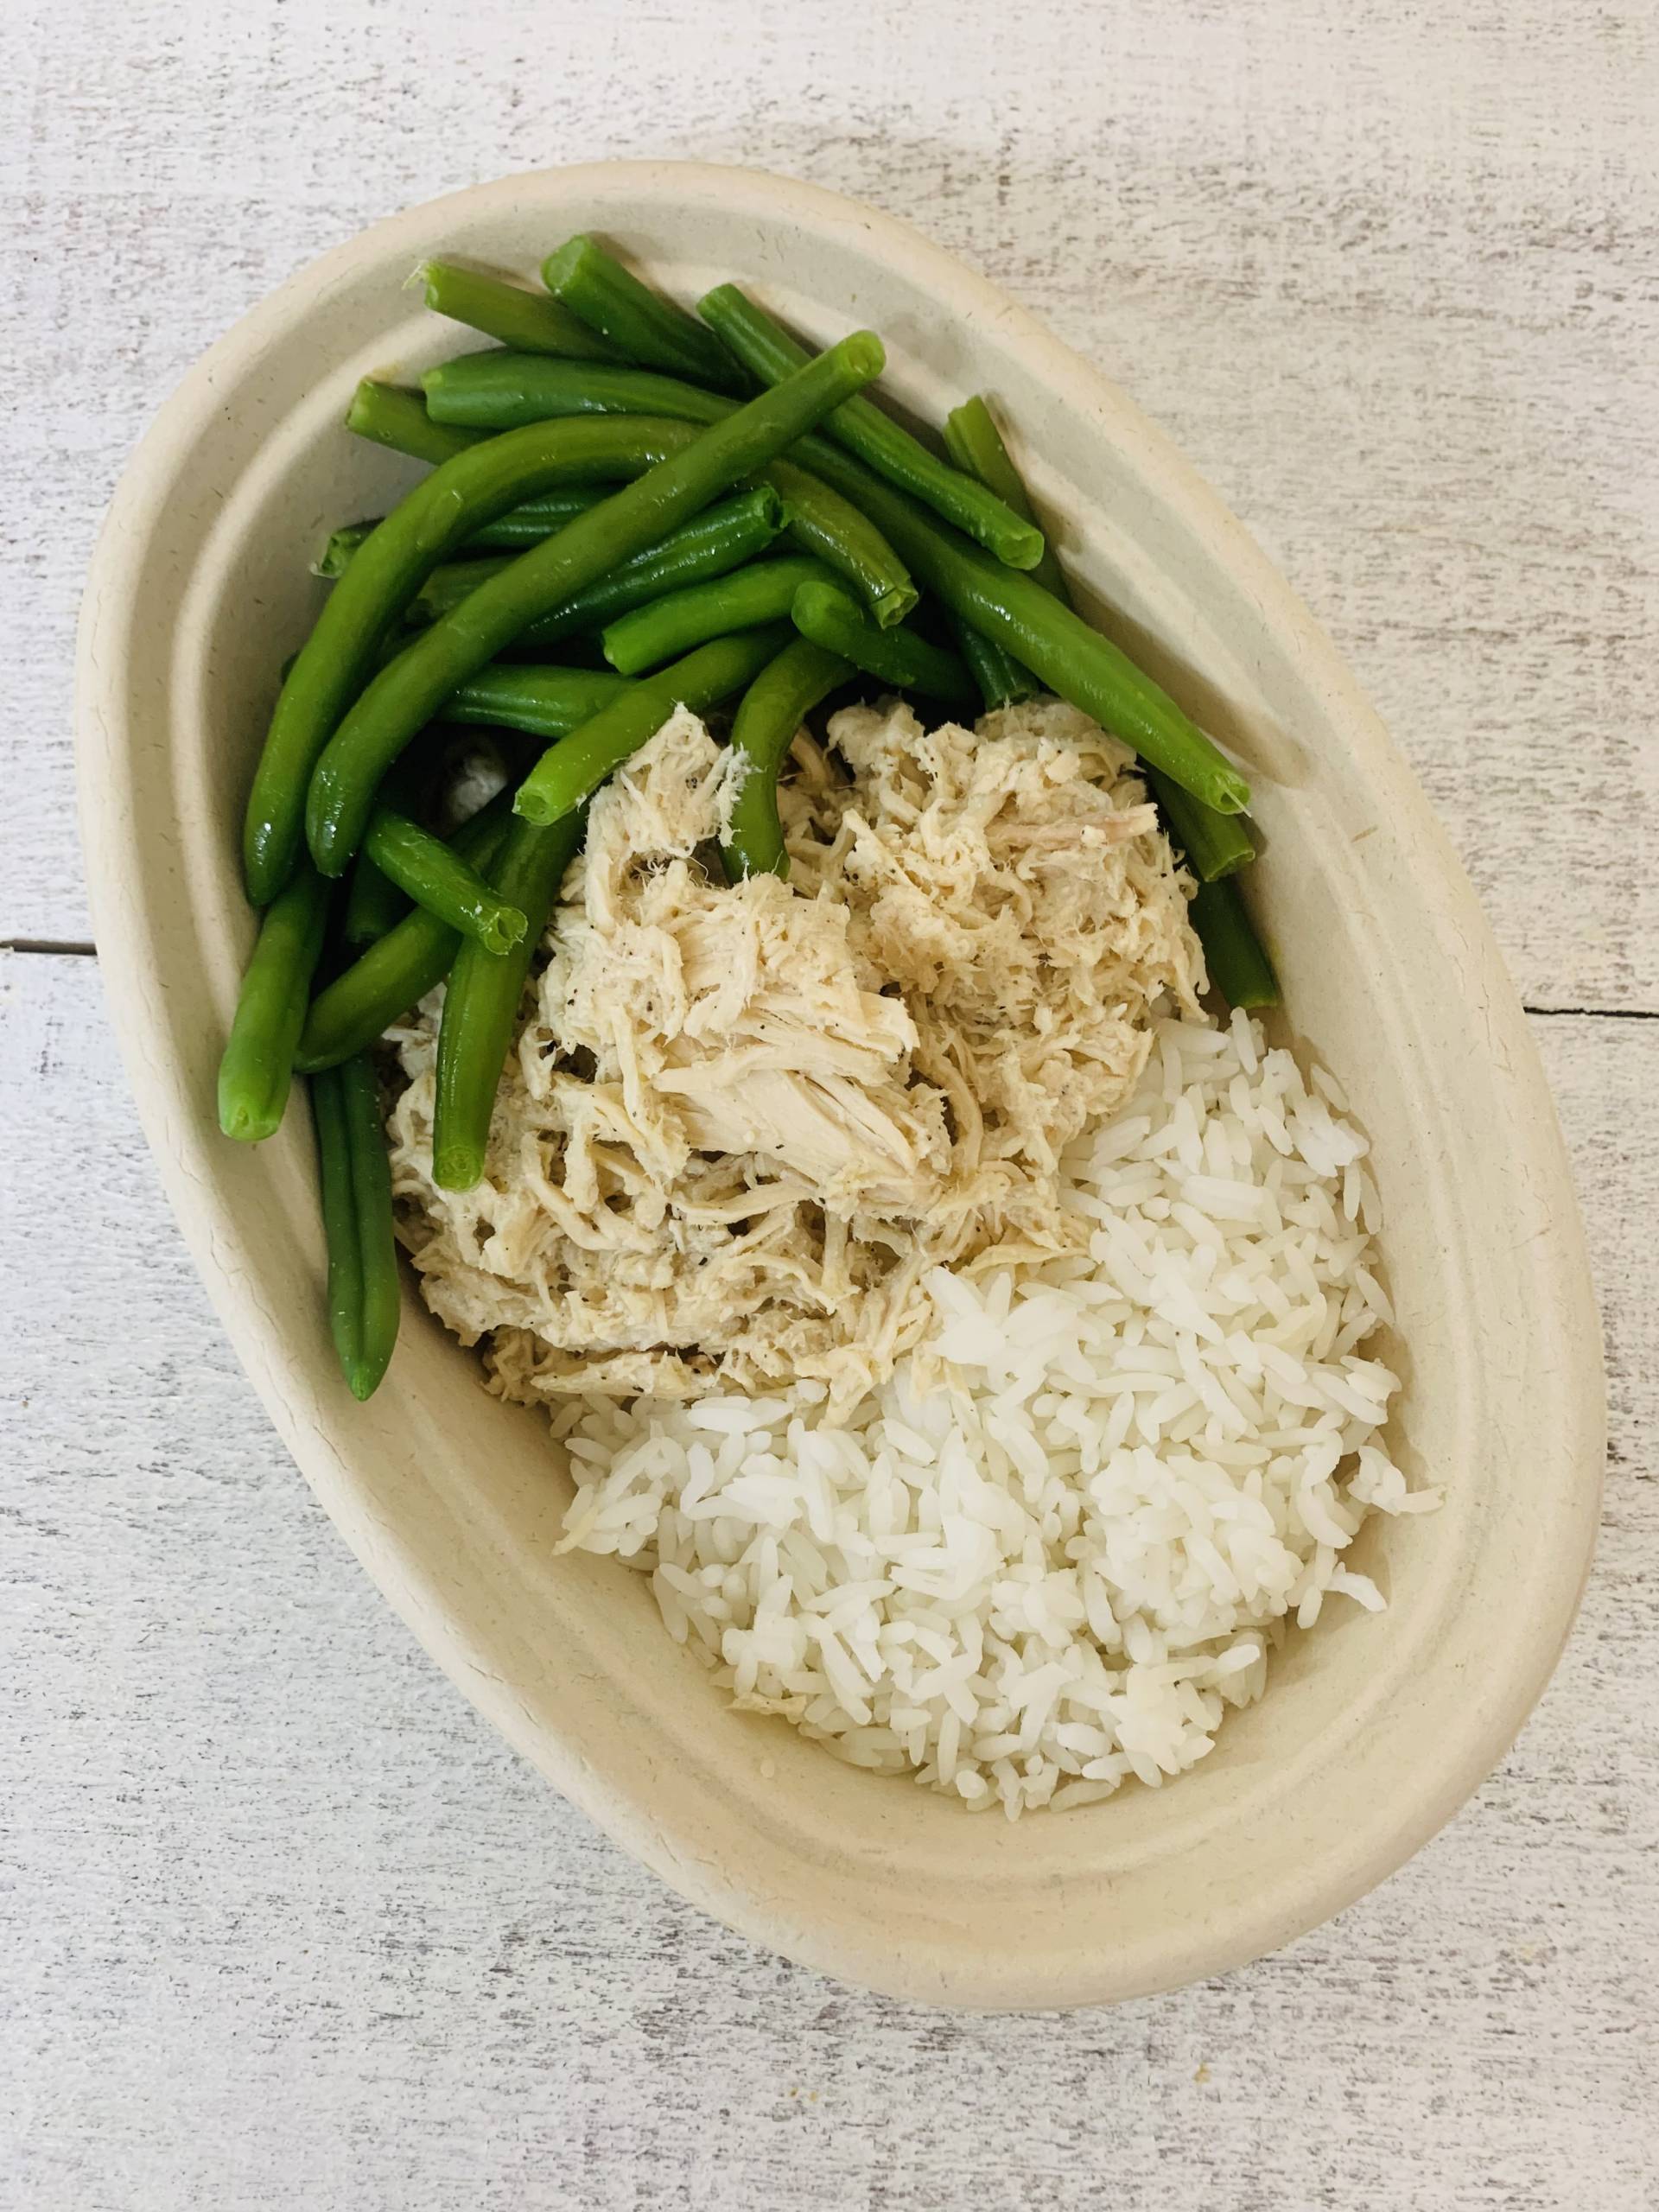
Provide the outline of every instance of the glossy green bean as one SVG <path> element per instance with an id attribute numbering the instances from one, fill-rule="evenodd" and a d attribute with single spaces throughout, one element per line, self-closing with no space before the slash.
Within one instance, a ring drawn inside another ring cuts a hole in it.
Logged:
<path id="1" fill-rule="evenodd" d="M 311 1079 L 309 1094 L 318 1157 L 321 1211 L 327 1256 L 327 1306 L 330 1332 L 340 1368 L 350 1385 L 362 1369 L 362 1277 L 351 1156 L 340 1069 L 334 1067 Z"/>
<path id="2" fill-rule="evenodd" d="M 743 391 L 746 382 L 723 347 L 689 315 L 670 303 L 635 276 L 589 236 L 578 234 L 545 259 L 541 271 L 545 288 L 626 359 L 709 384 L 719 390 Z"/>
<path id="3" fill-rule="evenodd" d="M 387 877 L 422 906 L 493 953 L 504 953 L 520 942 L 525 933 L 526 918 L 522 912 L 497 895 L 489 884 L 450 847 L 403 814 L 379 804 L 370 817 L 362 849 Z"/>
<path id="4" fill-rule="evenodd" d="M 422 394 L 373 379 L 363 379 L 357 387 L 345 418 L 346 427 L 356 435 L 408 456 L 439 465 L 480 442 L 488 433 L 461 429 L 436 423 L 428 415 Z"/>
<path id="5" fill-rule="evenodd" d="M 786 626 L 776 624 L 715 639 L 654 675 L 630 684 L 626 691 L 570 735 L 545 752 L 519 786 L 514 800 L 515 814 L 540 825 L 553 824 L 574 814 L 620 764 L 648 742 L 679 705 L 700 714 L 749 683 L 788 639 Z"/>
<path id="6" fill-rule="evenodd" d="M 784 526 L 785 504 L 771 486 L 764 485 L 720 503 L 613 569 L 525 630 L 515 644 L 516 650 L 549 645 L 573 635 L 596 632 L 613 620 L 663 595 L 723 575 L 768 549 Z M 509 564 L 507 556 L 443 564 L 433 571 L 410 607 L 423 620 L 435 620 Z"/>
<path id="7" fill-rule="evenodd" d="M 435 423 L 497 432 L 543 420 L 586 414 L 637 414 L 710 423 L 728 416 L 737 403 L 677 377 L 620 364 L 563 360 L 496 348 L 456 357 L 426 372 L 421 378 L 428 412 Z"/>
<path id="8" fill-rule="evenodd" d="M 327 1294 L 331 1333 L 348 1386 L 359 1402 L 371 1396 L 385 1373 L 396 1341 L 401 1306 L 389 1164 L 376 1079 L 371 1061 L 361 1054 L 312 1078 L 311 1093 L 319 1157 L 327 1261 Z"/>
<path id="9" fill-rule="evenodd" d="M 1149 789 L 1163 813 L 1173 842 L 1181 851 L 1192 873 L 1202 882 L 1213 882 L 1233 875 L 1253 862 L 1256 853 L 1247 815 L 1222 813 L 1198 799 L 1144 762 L 1141 768 Z"/>
<path id="10" fill-rule="evenodd" d="M 874 334 L 856 332 L 793 377 L 739 408 L 728 420 L 702 430 L 658 423 L 654 434 L 664 441 L 671 429 L 692 442 L 518 560 L 428 630 L 373 679 L 346 713 L 315 763 L 307 802 L 306 830 L 313 857 L 325 874 L 340 874 L 359 842 L 379 779 L 415 733 L 470 676 L 570 594 L 677 526 L 775 457 L 841 401 L 879 374 L 885 355 Z M 512 454 L 497 463 L 492 482 L 499 488 L 517 473 L 540 489 L 537 464 L 577 434 L 638 430 L 649 418 L 601 418 L 544 423 L 504 434 L 434 472 L 370 542 L 338 586 L 321 619 L 390 533 L 392 543 L 359 603 L 358 620 L 383 621 L 388 601 L 401 607 L 454 539 L 437 526 L 440 515 L 460 509 L 450 526 L 464 536 L 474 473 L 489 455 Z M 436 538 L 439 550 L 411 576 L 407 545 L 421 551 Z M 425 493 L 426 500 L 399 531 L 391 528 Z M 492 512 L 516 503 L 508 495 Z"/>
<path id="11" fill-rule="evenodd" d="M 467 356 L 429 373 L 425 385 L 433 416 L 503 429 L 586 412 L 646 412 L 706 424 L 728 419 L 738 403 L 673 378 L 628 368 L 605 369 L 496 353 Z M 804 551 L 825 562 L 847 581 L 883 627 L 899 620 L 918 596 L 902 562 L 870 521 L 809 467 L 823 442 L 810 436 L 763 472 L 785 500 L 790 533 Z"/>
<path id="12" fill-rule="evenodd" d="M 950 619 L 961 656 L 975 681 L 986 709 L 994 710 L 1032 698 L 1041 690 L 1035 677 L 1001 647 L 984 637 L 969 624 L 954 615 Z"/>
<path id="13" fill-rule="evenodd" d="M 919 594 L 899 555 L 865 514 L 820 476 L 788 455 L 770 462 L 765 474 L 784 499 L 788 516 L 788 533 L 796 544 L 838 574 L 882 628 L 896 624 L 916 606 Z M 808 456 L 823 442 L 812 436 L 798 442 L 793 454 Z"/>
<path id="14" fill-rule="evenodd" d="M 788 619 L 797 590 L 813 582 L 836 588 L 836 575 L 822 563 L 802 556 L 756 562 L 714 580 L 654 600 L 610 624 L 601 633 L 601 645 L 609 664 L 625 676 L 639 676 L 712 639 Z"/>
<path id="15" fill-rule="evenodd" d="M 1030 569 L 1040 560 L 1044 547 L 1041 533 L 976 479 L 944 462 L 868 398 L 857 397 L 839 406 L 824 422 L 827 436 L 887 480 L 923 503 L 984 546 L 998 561 L 1020 569 Z M 803 347 L 734 285 L 722 285 L 699 302 L 699 312 L 743 365 L 768 385 L 795 371 L 807 356 Z"/>
<path id="16" fill-rule="evenodd" d="M 460 430 L 434 423 L 426 412 L 423 396 L 405 389 L 366 379 L 359 385 L 345 422 L 348 429 L 410 457 L 437 464 L 480 442 L 490 434 Z M 580 486 L 567 486 L 538 496 L 478 529 L 467 542 L 474 546 L 522 547 L 540 541 L 607 494 L 603 490 L 585 492 Z"/>
<path id="17" fill-rule="evenodd" d="M 976 478 L 998 496 L 1010 510 L 1033 526 L 1041 527 L 1026 486 L 1007 449 L 986 402 L 977 394 L 948 414 L 943 432 L 947 450 L 957 468 Z M 1029 572 L 1033 579 L 1069 605 L 1070 590 L 1058 556 L 1046 534 L 1042 557 Z"/>
<path id="18" fill-rule="evenodd" d="M 722 861 L 729 882 L 764 872 L 787 878 L 790 864 L 779 813 L 777 787 L 780 768 L 806 713 L 855 672 L 851 662 L 798 635 L 755 676 L 740 702 L 732 725 L 731 747 L 746 764 L 729 812 L 728 833 L 720 844 Z"/>
<path id="19" fill-rule="evenodd" d="M 484 1170 L 494 1101 L 513 1032 L 534 947 L 539 943 L 560 884 L 581 840 L 582 817 L 576 812 L 548 829 L 513 818 L 493 869 L 500 891 L 526 914 L 529 927 L 524 942 L 505 955 L 491 955 L 472 941 L 461 941 L 450 971 L 441 1020 L 436 1066 L 432 1176 L 440 1187 L 465 1190 L 478 1182 Z"/>
<path id="20" fill-rule="evenodd" d="M 524 352 L 598 361 L 613 358 L 606 341 L 557 301 L 502 277 L 439 259 L 424 261 L 416 272 L 427 308 Z"/>
<path id="21" fill-rule="evenodd" d="M 381 644 L 429 573 L 480 524 L 520 504 L 526 495 L 566 482 L 644 472 L 693 442 L 697 434 L 681 424 L 620 417 L 547 423 L 479 442 L 442 464 L 411 491 L 362 546 L 333 588 L 283 685 L 250 794 L 244 830 L 245 871 L 253 903 L 263 906 L 283 886 L 303 849 L 308 788 L 324 747 L 364 687 L 382 696 L 409 654 L 371 680 Z M 532 563 L 584 531 L 583 544 L 603 545 L 607 533 L 591 531 L 601 506 L 520 558 Z M 317 848 L 324 874 L 340 874 L 355 847 L 373 793 L 369 787 L 349 844 L 342 850 L 320 836 Z M 374 784 L 400 750 L 417 722 L 377 766 Z M 481 665 L 498 647 L 493 643 L 473 664 Z M 464 631 L 469 618 L 450 618 Z"/>
<path id="22" fill-rule="evenodd" d="M 929 643 L 904 626 L 883 631 L 867 620 L 852 601 L 833 584 L 802 584 L 791 601 L 791 616 L 798 631 L 827 651 L 838 655 L 892 688 L 920 693 L 958 711 L 972 712 L 980 703 L 978 691 L 961 658 Z"/>
<path id="23" fill-rule="evenodd" d="M 534 663 L 486 665 L 468 679 L 445 705 L 445 716 L 453 721 L 514 728 L 549 741 L 567 735 L 626 690 L 626 680 L 609 671 L 574 670 Z"/>
<path id="24" fill-rule="evenodd" d="M 282 1120 L 290 1084 L 294 1052 L 303 1025 L 309 985 L 322 945 L 331 887 L 307 864 L 267 910 L 240 989 L 235 1014 L 218 1071 L 217 1100 L 219 1127 L 226 1137 L 257 1142 L 275 1133 Z"/>
<path id="25" fill-rule="evenodd" d="M 404 1019 L 449 970 L 462 939 L 461 933 L 418 906 L 326 986 L 312 1002 L 294 1059 L 295 1069 L 306 1073 L 328 1067 L 372 1045 L 386 1030 Z M 509 827 L 512 793 L 508 788 L 457 830 L 449 844 L 459 856 L 486 876 L 493 874 Z"/>
<path id="26" fill-rule="evenodd" d="M 1281 1002 L 1280 988 L 1272 963 L 1252 927 L 1236 880 L 1228 878 L 1200 884 L 1189 906 L 1189 917 L 1204 948 L 1210 982 L 1232 1007 L 1248 1009 L 1276 1007 Z"/>
<path id="27" fill-rule="evenodd" d="M 543 539 L 607 495 L 601 487 L 551 493 L 484 527 L 466 543 L 467 550 L 521 550 Z M 383 518 L 372 518 L 340 527 L 330 533 L 311 569 L 311 574 L 332 582 L 343 573 L 355 554 Z"/>

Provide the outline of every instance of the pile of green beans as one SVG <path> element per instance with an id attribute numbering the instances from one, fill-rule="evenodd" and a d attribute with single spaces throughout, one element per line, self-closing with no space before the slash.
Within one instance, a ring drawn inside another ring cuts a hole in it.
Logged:
<path id="1" fill-rule="evenodd" d="M 701 715 L 733 702 L 731 746 L 743 760 L 720 851 L 728 880 L 790 870 L 777 799 L 780 769 L 807 714 L 846 686 L 904 692 L 962 716 L 1057 690 L 1131 746 L 1199 887 L 1191 908 L 1215 986 L 1236 1006 L 1276 1005 L 1277 980 L 1248 918 L 1236 879 L 1253 858 L 1244 779 L 1163 691 L 1081 616 L 988 405 L 976 397 L 950 412 L 939 442 L 906 429 L 865 395 L 885 358 L 874 334 L 858 331 L 814 357 L 735 285 L 717 286 L 688 315 L 585 234 L 547 257 L 542 288 L 439 257 L 416 272 L 428 308 L 499 343 L 428 371 L 418 391 L 372 379 L 359 385 L 345 419 L 351 432 L 430 470 L 383 515 L 335 529 L 313 566 L 329 594 L 284 677 L 250 791 L 242 840 L 245 888 L 262 918 L 219 1065 L 217 1113 L 226 1135 L 256 1143 L 278 1130 L 296 1071 L 308 1077 L 321 1172 L 331 1332 L 349 1388 L 365 1399 L 387 1371 L 400 1304 L 391 1182 L 373 1052 L 442 983 L 432 1173 L 444 1188 L 467 1189 L 485 1173 L 494 1104 L 536 952 L 597 789 L 682 706 Z M 535 737 L 542 754 L 448 838 L 424 817 L 458 724 Z M 926 591 L 925 635 L 907 620 Z"/>
<path id="2" fill-rule="evenodd" d="M 737 402 L 673 377 L 621 366 L 600 371 L 581 365 L 502 353 L 464 356 L 428 373 L 423 382 L 430 419 L 475 436 L 581 414 L 633 414 L 709 424 L 728 419 Z M 834 490 L 812 465 L 823 458 L 822 440 L 802 438 L 791 458 L 774 460 L 763 474 L 785 500 L 790 532 L 802 550 L 836 569 L 882 626 L 901 619 L 916 603 L 918 593 L 901 559 L 857 505 Z"/>

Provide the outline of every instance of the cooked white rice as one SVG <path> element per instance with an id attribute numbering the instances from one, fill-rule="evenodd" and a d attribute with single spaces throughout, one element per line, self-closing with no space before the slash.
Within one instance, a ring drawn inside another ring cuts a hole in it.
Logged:
<path id="1" fill-rule="evenodd" d="M 1343 1559 L 1366 1515 L 1427 1510 L 1376 1441 L 1397 1379 L 1362 1349 L 1389 1311 L 1373 1270 L 1376 1197 L 1335 1086 L 1265 1045 L 1259 1025 L 1237 1014 L 1228 1029 L 1165 1020 L 1140 1088 L 1123 1113 L 1066 1154 L 1065 1203 L 1094 1225 L 1088 1254 L 967 1278 L 938 1268 L 928 1279 L 933 1319 L 924 1347 L 843 1426 L 825 1423 L 821 1383 L 753 1399 L 726 1391 L 696 1400 L 575 1398 L 554 1414 L 579 1489 L 566 1517 L 565 1548 L 617 1555 L 647 1573 L 664 1619 L 744 1711 L 781 1714 L 852 1764 L 911 1776 L 976 1808 L 1068 1807 L 1106 1796 L 1131 1776 L 1154 1786 L 1205 1757 L 1227 1711 L 1260 1696 L 1280 1624 L 1312 1625 L 1329 1592 L 1376 1610 L 1381 1594 Z"/>

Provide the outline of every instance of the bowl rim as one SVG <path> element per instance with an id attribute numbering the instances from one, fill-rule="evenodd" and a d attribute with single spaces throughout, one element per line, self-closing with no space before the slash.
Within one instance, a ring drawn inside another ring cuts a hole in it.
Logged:
<path id="1" fill-rule="evenodd" d="M 602 162 L 522 173 L 446 194 L 381 220 L 297 271 L 204 353 L 156 413 L 118 483 L 89 569 L 77 645 L 75 736 L 79 813 L 95 936 L 112 1026 L 163 1185 L 221 1321 L 300 1469 L 381 1590 L 429 1652 L 492 1721 L 599 1825 L 683 1893 L 749 1937 L 844 1979 L 924 2001 L 1026 2009 L 1128 1997 L 1243 1963 L 1318 1924 L 1394 1871 L 1448 1819 L 1507 1750 L 1553 1670 L 1588 1575 L 1598 1528 L 1605 1452 L 1605 1385 L 1587 1256 L 1564 1148 L 1525 1017 L 1468 880 L 1418 785 L 1323 631 L 1249 535 L 1167 438 L 1116 386 L 996 287 L 902 220 L 817 186 L 757 169 L 715 163 Z M 744 202 L 819 233 L 855 231 L 889 264 L 971 318 L 1010 334 L 1065 402 L 1132 438 L 1191 525 L 1214 546 L 1263 607 L 1305 677 L 1343 723 L 1352 753 L 1400 810 L 1414 842 L 1437 863 L 1425 893 L 1463 943 L 1479 980 L 1496 1072 L 1530 1142 L 1524 1166 L 1554 1234 L 1535 1258 L 1560 1373 L 1571 1380 L 1561 1409 L 1576 1484 L 1559 1497 L 1529 1586 L 1537 1629 L 1506 1681 L 1435 1747 L 1424 1787 L 1409 1807 L 1378 1814 L 1359 1848 L 1331 1858 L 1289 1908 L 1281 1891 L 1184 1944 L 1085 1964 L 1040 1992 L 1016 1970 L 991 1968 L 969 1986 L 958 1960 L 890 1949 L 880 1936 L 781 1913 L 732 1871 L 677 1850 L 640 1803 L 548 1737 L 482 1663 L 465 1624 L 447 1615 L 442 1591 L 416 1554 L 353 1496 L 347 1461 L 316 1420 L 296 1362 L 276 1358 L 254 1281 L 224 1263 L 200 1196 L 203 1115 L 161 1044 L 152 992 L 140 846 L 118 799 L 130 715 L 122 659 L 105 660 L 102 636 L 143 589 L 133 552 L 223 388 L 330 289 L 406 246 L 412 264 L 447 219 L 521 212 L 526 196 L 614 193 Z"/>

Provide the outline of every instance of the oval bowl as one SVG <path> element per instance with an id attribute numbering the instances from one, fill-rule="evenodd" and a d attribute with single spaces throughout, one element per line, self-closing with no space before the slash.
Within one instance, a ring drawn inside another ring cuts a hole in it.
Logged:
<path id="1" fill-rule="evenodd" d="M 80 627 L 77 722 L 82 823 L 97 934 L 119 1046 L 174 1208 L 226 1330 L 304 1475 L 368 1572 L 435 1658 L 506 1737 L 625 1847 L 697 1904 L 798 1961 L 904 1998 L 976 2007 L 1049 2007 L 1130 1998 L 1230 1967 L 1304 1931 L 1384 1878 L 1444 1822 L 1510 1745 L 1560 1649 L 1588 1565 L 1597 1520 L 1604 1427 L 1599 1336 L 1575 1205 L 1551 1104 L 1521 1009 L 1465 878 L 1408 771 L 1321 632 L 1244 531 L 1126 397 L 1000 292 L 897 220 L 785 178 L 700 165 L 625 163 L 527 175 L 464 192 L 385 221 L 293 279 L 208 353 L 162 410 L 123 477 L 96 551 Z M 333 523 L 378 511 L 419 472 L 338 428 L 357 378 L 411 372 L 480 340 L 423 313 L 404 283 L 419 257 L 437 251 L 524 270 L 577 228 L 613 235 L 683 299 L 735 275 L 817 337 L 869 323 L 887 339 L 893 396 L 931 417 L 979 389 L 1001 400 L 1065 559 L 1109 626 L 1252 771 L 1268 851 L 1255 882 L 1298 1039 L 1339 1077 L 1373 1142 L 1404 1388 L 1391 1437 L 1411 1476 L 1446 1485 L 1440 1513 L 1368 1526 L 1356 1554 L 1390 1599 L 1380 1616 L 1337 1605 L 1279 1657 L 1266 1701 L 1229 1718 L 1214 1753 L 1170 1791 L 1130 1788 L 1103 1805 L 1014 1825 L 842 1766 L 779 1723 L 736 1715 L 660 1625 L 645 1579 L 613 1560 L 553 1553 L 568 1485 L 538 1415 L 490 1396 L 478 1365 L 405 1291 L 404 1330 L 386 1388 L 362 1408 L 341 1387 L 323 1323 L 321 1243 L 304 1109 L 257 1150 L 221 1141 L 213 1125 L 214 1063 L 253 931 L 237 876 L 239 810 L 283 658 L 321 600 L 306 561 Z"/>

